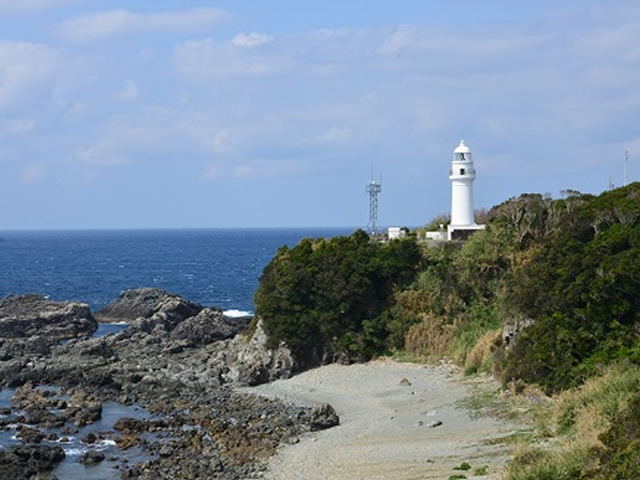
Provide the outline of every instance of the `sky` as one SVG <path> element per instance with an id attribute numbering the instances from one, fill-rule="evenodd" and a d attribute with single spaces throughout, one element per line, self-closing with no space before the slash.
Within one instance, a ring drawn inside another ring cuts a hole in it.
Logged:
<path id="1" fill-rule="evenodd" d="M 471 149 L 476 163 L 475 208 L 489 208 L 521 193 L 549 193 L 557 198 L 566 188 L 596 194 L 623 183 L 625 152 L 628 148 L 627 181 L 640 180 L 640 3 L 636 0 L 218 0 L 19 0 L 0 0 L 0 230 L 43 229 L 367 226 L 368 217 L 367 181 L 382 178 L 378 217 L 380 225 L 421 226 L 450 209 L 449 169 L 453 151 L 462 138 Z"/>

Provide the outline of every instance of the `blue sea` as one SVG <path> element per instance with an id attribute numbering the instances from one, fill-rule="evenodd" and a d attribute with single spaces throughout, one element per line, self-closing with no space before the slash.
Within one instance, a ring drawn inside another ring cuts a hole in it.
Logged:
<path id="1" fill-rule="evenodd" d="M 223 229 L 36 231 L 0 231 L 0 299 L 9 294 L 38 293 L 58 301 L 71 300 L 87 303 L 95 311 L 112 301 L 124 290 L 144 286 L 161 288 L 206 306 L 217 306 L 231 314 L 252 313 L 254 309 L 253 298 L 262 271 L 281 246 L 294 246 L 303 238 L 331 237 L 350 234 L 356 228 L 309 228 L 305 229 Z"/>
<path id="2" fill-rule="evenodd" d="M 254 312 L 253 298 L 262 271 L 282 245 L 294 246 L 303 238 L 331 237 L 350 234 L 355 228 L 318 228 L 310 229 L 109 230 L 99 231 L 0 231 L 0 298 L 10 294 L 39 293 L 53 300 L 73 300 L 87 303 L 94 312 L 115 299 L 124 290 L 143 286 L 158 287 L 206 306 L 218 306 L 230 315 L 250 314 Z M 79 440 L 90 431 L 110 431 L 117 419 L 123 416 L 144 418 L 148 413 L 138 408 L 108 402 L 103 405 L 102 419 L 97 423 L 84 428 L 65 443 L 60 443 L 67 456 L 53 472 L 57 477 L 72 480 L 121 478 L 116 462 L 106 461 L 87 469 L 77 459 L 89 448 Z M 137 446 L 123 453 L 119 451 L 112 440 L 105 440 L 90 448 L 103 451 L 107 457 L 118 455 L 133 463 L 148 459 L 146 454 Z M 16 436 L 17 424 L 10 424 L 9 428 L 0 430 L 0 450 L 20 443 Z M 101 324 L 95 336 L 113 333 L 127 325 Z M 13 389 L 0 389 L 0 407 L 9 407 Z M 11 420 L 20 412 L 13 412 L 0 418 Z"/>

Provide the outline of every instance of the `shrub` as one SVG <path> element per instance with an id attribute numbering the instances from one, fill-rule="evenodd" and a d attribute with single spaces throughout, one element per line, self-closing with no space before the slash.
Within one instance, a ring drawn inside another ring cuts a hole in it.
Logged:
<path id="1" fill-rule="evenodd" d="M 583 467 L 589 456 L 588 452 L 583 450 L 563 449 L 558 449 L 554 451 L 544 450 L 540 448 L 530 447 L 523 447 L 517 452 L 509 466 L 507 476 L 507 480 L 579 480 L 582 476 Z"/>
<path id="2" fill-rule="evenodd" d="M 384 244 L 371 241 L 365 232 L 358 231 L 350 236 L 315 240 L 305 239 L 292 249 L 283 247 L 264 269 L 255 297 L 256 315 L 262 317 L 271 347 L 284 341 L 289 347 L 302 368 L 337 359 L 363 360 L 384 352 L 390 345 L 390 333 L 403 338 L 402 328 L 408 328 L 403 324 L 394 324 L 388 310 L 393 306 L 395 289 L 410 284 L 420 267 L 421 253 L 413 238 L 392 241 Z"/>
<path id="3" fill-rule="evenodd" d="M 606 448 L 601 456 L 600 461 L 603 465 L 599 474 L 598 478 L 605 480 L 636 480 L 640 471 L 640 393 L 636 392 L 628 408 L 616 419 L 611 428 L 600 437 Z"/>

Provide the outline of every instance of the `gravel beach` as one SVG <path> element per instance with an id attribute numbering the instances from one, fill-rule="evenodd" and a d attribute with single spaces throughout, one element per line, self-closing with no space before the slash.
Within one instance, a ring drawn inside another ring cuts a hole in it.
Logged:
<path id="1" fill-rule="evenodd" d="M 245 390 L 261 395 L 280 398 L 297 404 L 312 405 L 327 402 L 334 406 L 340 418 L 340 426 L 304 435 L 298 443 L 283 447 L 270 461 L 264 478 L 281 480 L 306 479 L 374 479 L 397 480 L 420 479 L 447 479 L 455 474 L 478 479 L 499 479 L 509 455 L 509 448 L 502 444 L 487 445 L 486 440 L 507 435 L 515 430 L 515 426 L 490 417 L 473 418 L 455 403 L 471 394 L 472 388 L 453 365 L 427 366 L 383 360 L 347 366 L 333 364 L 311 370 L 286 380 L 281 380 Z M 454 470 L 465 462 L 472 466 L 468 471 Z"/>

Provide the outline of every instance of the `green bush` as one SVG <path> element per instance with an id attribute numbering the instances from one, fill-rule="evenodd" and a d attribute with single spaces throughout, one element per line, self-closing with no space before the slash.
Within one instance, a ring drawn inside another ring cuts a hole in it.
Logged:
<path id="1" fill-rule="evenodd" d="M 548 392 L 561 390 L 578 384 L 598 372 L 600 367 L 622 358 L 637 361 L 638 341 L 637 325 L 640 321 L 640 279 L 637 275 L 640 267 L 640 184 L 636 183 L 622 189 L 604 193 L 597 197 L 572 198 L 572 203 L 561 217 L 563 221 L 535 246 L 526 260 L 514 270 L 512 283 L 507 296 L 508 308 L 522 316 L 533 319 L 533 324 L 521 334 L 516 345 L 507 356 L 505 370 L 507 379 L 519 378 L 542 385 Z"/>
<path id="2" fill-rule="evenodd" d="M 601 456 L 600 461 L 602 465 L 598 478 L 605 480 L 637 480 L 640 470 L 640 392 L 636 391 L 635 396 L 626 410 L 612 423 L 612 427 L 600 438 L 606 448 Z"/>
<path id="3" fill-rule="evenodd" d="M 365 232 L 358 231 L 350 236 L 316 240 L 304 239 L 293 249 L 282 247 L 264 270 L 255 297 L 256 315 L 262 317 L 271 347 L 283 342 L 288 344 L 301 368 L 337 359 L 364 360 L 381 353 L 391 346 L 390 338 L 402 338 L 404 334 L 393 330 L 407 328 L 403 323 L 393 322 L 389 309 L 394 305 L 394 290 L 412 283 L 420 266 L 421 254 L 414 238 L 408 238 L 382 244 L 371 240 Z"/>

